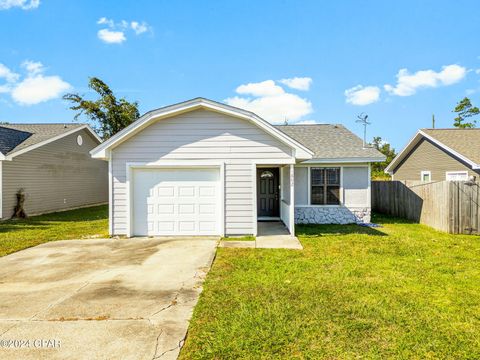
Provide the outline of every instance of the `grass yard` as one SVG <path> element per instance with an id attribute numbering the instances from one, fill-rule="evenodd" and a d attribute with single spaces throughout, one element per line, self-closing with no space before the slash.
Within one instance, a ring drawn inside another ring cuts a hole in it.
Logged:
<path id="1" fill-rule="evenodd" d="M 207 277 L 200 300 L 195 310 L 185 346 L 181 353 L 180 359 L 267 359 L 278 358 L 293 359 L 350 359 L 354 358 L 377 359 L 394 358 L 439 359 L 480 359 L 480 237 L 444 234 L 422 225 L 378 217 L 373 220 L 384 224 L 384 228 L 370 229 L 355 226 L 297 226 L 298 235 L 305 249 L 301 251 L 284 250 L 219 248 L 214 265 Z"/>
<path id="2" fill-rule="evenodd" d="M 96 236 L 101 237 L 108 237 L 108 207 L 105 205 L 98 206 L 31 217 L 25 220 L 11 220 L 0 222 L 0 256 L 1 256 L 46 242 L 55 240 L 78 239 Z"/>

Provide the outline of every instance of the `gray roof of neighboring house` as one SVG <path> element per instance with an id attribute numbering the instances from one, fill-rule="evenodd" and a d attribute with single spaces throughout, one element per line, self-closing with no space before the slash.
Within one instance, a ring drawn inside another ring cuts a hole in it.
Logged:
<path id="1" fill-rule="evenodd" d="M 363 147 L 363 141 L 357 136 L 342 125 L 338 124 L 313 124 L 311 125 L 277 125 L 275 127 L 302 144 L 314 152 L 314 159 L 360 158 L 381 158 L 385 156 L 374 148 L 370 147 Z"/>
<path id="2" fill-rule="evenodd" d="M 478 164 L 480 164 L 480 129 L 420 129 L 425 133 L 442 143 L 451 149 Z"/>
<path id="3" fill-rule="evenodd" d="M 4 156 L 39 143 L 70 131 L 74 129 L 86 125 L 84 124 L 4 124 L 0 125 L 0 151 Z"/>

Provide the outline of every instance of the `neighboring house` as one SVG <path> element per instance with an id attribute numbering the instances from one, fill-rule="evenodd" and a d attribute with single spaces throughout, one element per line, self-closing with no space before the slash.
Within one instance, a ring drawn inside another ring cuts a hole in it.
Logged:
<path id="1" fill-rule="evenodd" d="M 13 214 L 17 201 L 16 194 L 22 188 L 25 194 L 24 208 L 27 216 L 108 202 L 108 168 L 104 161 L 92 159 L 89 152 L 101 143 L 100 139 L 88 125 L 82 124 L 6 124 L 0 126 L 0 219 L 9 219 Z"/>
<path id="2" fill-rule="evenodd" d="M 385 170 L 391 175 L 393 180 L 397 180 L 420 181 L 424 182 L 450 180 L 467 180 L 472 176 L 478 179 L 480 174 L 480 129 L 420 129 L 407 145 L 392 161 Z"/>
<path id="3" fill-rule="evenodd" d="M 282 220 L 293 235 L 295 223 L 350 223 L 370 221 L 370 162 L 385 160 L 383 155 L 371 148 L 363 148 L 361 140 L 341 125 L 308 125 L 274 126 L 251 112 L 202 98 L 195 99 L 151 111 L 92 151 L 93 158 L 109 160 L 110 210 L 110 233 L 114 235 L 226 235 L 257 234 L 257 220 Z"/>

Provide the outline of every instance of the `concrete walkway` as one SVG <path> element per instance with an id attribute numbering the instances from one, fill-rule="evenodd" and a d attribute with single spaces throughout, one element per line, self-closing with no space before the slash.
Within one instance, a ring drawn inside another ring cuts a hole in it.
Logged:
<path id="1" fill-rule="evenodd" d="M 117 240 L 108 239 L 56 241 L 31 248 L 0 258 L 0 359 L 176 359 L 185 337 L 192 312 L 202 289 L 202 284 L 214 258 L 218 240 L 203 238 L 167 239 L 146 239 L 134 238 Z"/>
<path id="2" fill-rule="evenodd" d="M 258 234 L 255 241 L 221 241 L 218 247 L 231 248 L 257 248 L 280 249 L 293 249 L 302 250 L 303 247 L 297 237 L 291 235 L 283 223 L 279 221 L 272 222 L 258 222 Z"/>

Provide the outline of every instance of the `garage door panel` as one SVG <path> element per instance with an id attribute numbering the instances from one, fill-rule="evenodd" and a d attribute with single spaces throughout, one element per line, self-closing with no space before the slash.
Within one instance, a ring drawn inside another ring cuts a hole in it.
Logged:
<path id="1" fill-rule="evenodd" d="M 218 169 L 187 170 L 157 169 L 135 169 L 132 183 L 133 193 L 133 235 L 212 235 L 220 233 L 220 182 Z"/>
<path id="2" fill-rule="evenodd" d="M 195 187 L 193 186 L 179 186 L 178 189 L 178 195 L 180 198 L 185 197 L 195 197 Z"/>
<path id="3" fill-rule="evenodd" d="M 216 195 L 216 188 L 213 186 L 199 186 L 199 196 L 202 197 L 211 197 Z"/>
<path id="4" fill-rule="evenodd" d="M 216 226 L 215 222 L 209 221 L 200 221 L 199 224 L 200 229 L 199 230 L 203 232 L 208 232 L 212 231 L 212 233 L 215 229 L 215 225 Z"/>
<path id="5" fill-rule="evenodd" d="M 157 191 L 150 191 L 150 196 L 154 196 L 156 195 L 159 197 L 174 197 L 175 195 L 175 188 L 172 186 L 159 186 L 153 189 Z"/>
<path id="6" fill-rule="evenodd" d="M 191 214 L 195 214 L 195 209 L 196 205 L 192 203 L 187 203 L 183 204 L 179 204 L 178 207 L 178 214 L 181 215 Z"/>
<path id="7" fill-rule="evenodd" d="M 216 204 L 208 203 L 204 203 L 206 204 L 199 204 L 199 214 L 210 214 L 214 215 L 216 212 Z"/>

